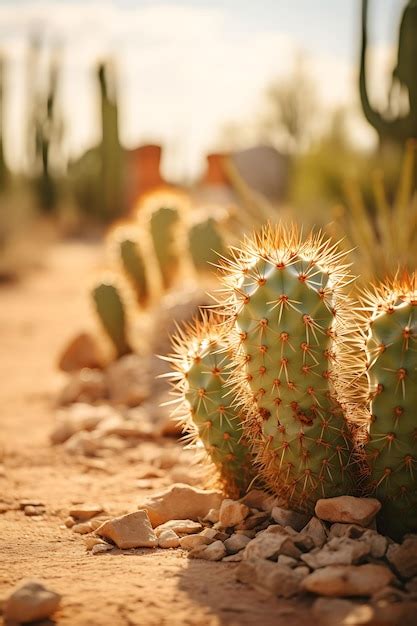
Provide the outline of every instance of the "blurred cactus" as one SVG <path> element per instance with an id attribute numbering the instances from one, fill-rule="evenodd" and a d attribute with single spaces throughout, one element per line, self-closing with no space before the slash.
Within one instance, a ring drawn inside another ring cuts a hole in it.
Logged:
<path id="1" fill-rule="evenodd" d="M 125 238 L 120 241 L 120 257 L 126 274 L 136 294 L 138 302 L 145 307 L 149 300 L 150 293 L 146 274 L 145 261 L 137 242 L 132 238 Z"/>
<path id="2" fill-rule="evenodd" d="M 116 351 L 117 357 L 120 357 L 131 352 L 127 337 L 126 316 L 125 306 L 119 288 L 115 281 L 109 278 L 95 286 L 92 293 L 95 308 L 103 329 L 107 335 Z"/>
<path id="3" fill-rule="evenodd" d="M 417 138 L 417 89 L 416 72 L 417 46 L 417 0 L 409 0 L 404 10 L 400 26 L 397 63 L 394 70 L 388 110 L 384 115 L 380 112 L 373 108 L 369 100 L 367 88 L 366 63 L 366 54 L 368 45 L 367 28 L 368 0 L 362 0 L 362 44 L 361 48 L 359 85 L 362 107 L 365 117 L 374 128 L 378 134 L 381 145 L 388 142 L 401 145 L 409 138 Z M 406 114 L 398 115 L 398 102 L 394 102 L 394 92 L 400 93 L 402 88 L 408 92 L 408 99 L 409 109 Z"/>
<path id="4" fill-rule="evenodd" d="M 176 237 L 176 232 L 180 222 L 180 218 L 178 210 L 172 207 L 161 207 L 153 212 L 150 219 L 150 229 L 154 250 L 162 276 L 163 284 L 164 288 L 170 288 L 175 281 L 180 263 L 179 254 L 177 250 Z"/>
<path id="5" fill-rule="evenodd" d="M 192 224 L 188 232 L 189 251 L 194 265 L 197 271 L 212 271 L 212 265 L 219 261 L 219 255 L 225 256 L 225 249 L 224 242 L 214 219 L 209 217 L 203 221 Z"/>

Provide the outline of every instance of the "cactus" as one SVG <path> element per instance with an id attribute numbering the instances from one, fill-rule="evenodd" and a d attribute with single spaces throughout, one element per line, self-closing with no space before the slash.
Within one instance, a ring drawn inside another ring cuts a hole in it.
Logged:
<path id="1" fill-rule="evenodd" d="M 197 223 L 191 226 L 188 232 L 188 237 L 190 254 L 195 268 L 199 271 L 210 271 L 211 265 L 217 263 L 220 255 L 225 256 L 224 243 L 213 218 L 207 218 L 206 220 Z"/>
<path id="2" fill-rule="evenodd" d="M 94 286 L 92 295 L 96 311 L 104 331 L 111 341 L 116 351 L 118 357 L 132 352 L 127 339 L 126 324 L 126 314 L 123 301 L 116 283 L 112 279 L 108 279 Z"/>
<path id="3" fill-rule="evenodd" d="M 144 259 L 136 241 L 129 238 L 125 238 L 120 241 L 120 257 L 126 274 L 136 294 L 138 302 L 143 306 L 146 306 L 149 300 L 149 289 L 147 281 Z"/>
<path id="4" fill-rule="evenodd" d="M 403 278 L 384 282 L 372 291 L 367 291 L 364 298 L 365 306 L 370 312 L 366 345 L 368 360 L 368 378 L 366 390 L 369 402 L 365 412 L 366 438 L 363 448 L 367 481 L 367 491 L 383 502 L 380 523 L 384 530 L 396 538 L 407 532 L 415 532 L 417 528 L 417 484 L 415 475 L 417 460 L 417 427 L 415 417 L 417 398 L 417 273 L 405 274 Z"/>
<path id="5" fill-rule="evenodd" d="M 169 359 L 174 369 L 173 378 L 175 391 L 179 397 L 180 407 L 173 413 L 178 415 L 184 427 L 187 439 L 192 442 L 201 442 L 219 472 L 221 482 L 227 494 L 233 497 L 240 495 L 247 489 L 254 475 L 251 463 L 251 454 L 243 436 L 242 425 L 238 414 L 233 407 L 233 395 L 226 386 L 230 375 L 230 357 L 227 347 L 225 330 L 214 322 L 214 318 L 205 316 L 202 321 L 196 321 L 180 330 L 173 340 L 174 352 Z"/>
<path id="6" fill-rule="evenodd" d="M 163 206 L 153 212 L 150 219 L 150 230 L 155 253 L 161 273 L 164 287 L 169 289 L 174 282 L 178 273 L 179 263 L 179 256 L 176 249 L 176 233 L 180 219 L 179 214 L 177 209 Z"/>
<path id="7" fill-rule="evenodd" d="M 350 473 L 351 445 L 349 429 L 335 397 L 334 378 L 347 379 L 351 367 L 345 361 L 343 343 L 350 307 L 343 288 L 350 279 L 344 257 L 330 241 L 312 233 L 304 242 L 295 227 L 288 228 L 266 226 L 260 234 L 245 240 L 241 251 L 235 251 L 233 259 L 225 262 L 226 292 L 233 292 L 222 304 L 227 315 L 235 319 L 236 328 L 233 383 L 242 408 L 246 412 L 245 430 L 256 454 L 261 476 L 269 486 L 294 509 L 312 511 L 318 498 L 349 493 L 353 487 Z"/>

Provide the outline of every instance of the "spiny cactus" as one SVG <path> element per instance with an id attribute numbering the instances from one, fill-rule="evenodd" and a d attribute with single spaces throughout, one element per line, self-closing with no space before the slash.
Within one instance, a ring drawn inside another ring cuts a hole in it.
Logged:
<path id="1" fill-rule="evenodd" d="M 351 446 L 349 429 L 335 397 L 334 377 L 345 377 L 350 368 L 344 357 L 343 344 L 346 322 L 349 317 L 349 304 L 343 290 L 350 278 L 343 256 L 331 242 L 319 234 L 311 234 L 303 241 L 296 227 L 266 226 L 258 235 L 244 240 L 241 250 L 235 251 L 233 260 L 225 263 L 226 293 L 233 292 L 223 304 L 226 314 L 235 319 L 235 373 L 232 381 L 246 417 L 245 430 L 254 447 L 261 475 L 265 482 L 293 508 L 311 511 L 318 498 L 350 493 L 352 487 L 350 472 Z"/>
<path id="2" fill-rule="evenodd" d="M 417 423 L 415 418 L 417 402 L 417 273 L 405 275 L 401 278 L 383 283 L 365 295 L 365 306 L 370 312 L 366 345 L 368 357 L 368 371 L 369 379 L 365 390 L 369 399 L 368 414 L 362 412 L 362 417 L 366 418 L 366 441 L 364 445 L 364 454 L 367 473 L 367 489 L 384 503 L 380 517 L 381 526 L 390 534 L 397 538 L 406 532 L 417 532 L 417 485 L 415 473 L 417 469 Z"/>
<path id="3" fill-rule="evenodd" d="M 179 264 L 179 255 L 177 251 L 176 240 L 176 233 L 180 219 L 177 208 L 163 206 L 152 213 L 150 220 L 150 230 L 155 253 L 161 273 L 164 287 L 167 288 L 171 287 L 175 280 L 177 275 Z"/>
<path id="4" fill-rule="evenodd" d="M 211 265 L 217 263 L 219 259 L 219 255 L 225 256 L 224 242 L 214 219 L 209 217 L 203 221 L 193 224 L 190 228 L 188 232 L 189 249 L 192 260 L 195 267 L 198 271 L 208 271 L 212 270 Z"/>
<path id="5" fill-rule="evenodd" d="M 138 303 L 143 306 L 147 306 L 150 296 L 149 283 L 145 263 L 144 255 L 139 243 L 140 235 L 140 230 L 135 223 L 126 221 L 118 224 L 110 230 L 107 236 L 107 242 L 110 254 L 111 261 L 115 261 L 120 266 L 129 282 L 136 296 Z"/>
<path id="6" fill-rule="evenodd" d="M 215 323 L 214 318 L 205 316 L 202 321 L 196 321 L 180 330 L 173 340 L 174 352 L 169 359 L 174 369 L 172 377 L 180 405 L 175 412 L 183 424 L 187 439 L 192 442 L 201 442 L 219 472 L 222 484 L 229 495 L 238 496 L 246 490 L 252 480 L 254 471 L 251 464 L 251 455 L 243 434 L 242 425 L 238 414 L 233 407 L 234 396 L 226 386 L 230 375 L 230 357 L 225 329 Z"/>
<path id="7" fill-rule="evenodd" d="M 113 345 L 119 358 L 120 357 L 131 352 L 127 337 L 125 307 L 118 287 L 115 281 L 110 278 L 94 286 L 92 296 L 97 314 L 103 328 Z"/>

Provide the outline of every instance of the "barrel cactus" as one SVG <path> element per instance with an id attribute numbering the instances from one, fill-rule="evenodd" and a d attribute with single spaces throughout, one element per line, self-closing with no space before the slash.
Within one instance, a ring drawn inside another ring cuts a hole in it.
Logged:
<path id="1" fill-rule="evenodd" d="M 239 415 L 233 406 L 234 396 L 227 384 L 230 376 L 230 352 L 227 346 L 227 334 L 211 315 L 203 317 L 203 321 L 198 320 L 180 330 L 173 339 L 174 352 L 169 358 L 173 368 L 172 377 L 179 404 L 174 413 L 182 423 L 187 441 L 202 445 L 219 473 L 220 479 L 226 493 L 231 496 L 238 496 L 246 490 L 254 476 L 249 447 L 245 440 Z"/>
<path id="2" fill-rule="evenodd" d="M 376 496 L 383 504 L 380 516 L 381 528 L 396 538 L 407 532 L 416 532 L 417 526 L 417 423 L 415 417 L 417 401 L 417 273 L 405 275 L 400 279 L 385 282 L 366 293 L 364 300 L 365 307 L 370 313 L 367 330 L 366 347 L 368 358 L 368 418 L 365 424 L 366 430 L 363 448 L 368 492 Z M 367 416 L 362 411 L 362 418 Z"/>
<path id="3" fill-rule="evenodd" d="M 351 308 L 344 288 L 351 279 L 343 254 L 320 234 L 311 234 L 304 239 L 295 227 L 268 226 L 257 235 L 245 239 L 240 250 L 236 250 L 233 259 L 225 262 L 225 292 L 230 295 L 223 300 L 224 315 L 235 321 L 234 344 L 234 372 L 231 378 L 242 410 L 246 414 L 245 431 L 256 455 L 261 476 L 273 491 L 294 509 L 312 511 L 317 499 L 350 493 L 352 489 L 351 462 L 351 440 L 349 428 L 336 398 L 335 383 L 349 378 L 350 366 L 346 361 L 344 346 Z"/>
<path id="4" fill-rule="evenodd" d="M 120 289 L 116 281 L 112 278 L 108 277 L 94 287 L 92 291 L 92 296 L 98 318 L 104 331 L 109 338 L 118 358 L 132 351 L 127 338 L 127 328 L 125 307 L 121 295 Z"/>

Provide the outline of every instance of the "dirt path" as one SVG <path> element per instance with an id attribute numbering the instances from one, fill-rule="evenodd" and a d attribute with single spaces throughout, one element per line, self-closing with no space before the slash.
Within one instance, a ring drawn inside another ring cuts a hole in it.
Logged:
<path id="1" fill-rule="evenodd" d="M 110 513 L 133 511 L 141 495 L 136 483 L 140 464 L 134 454 L 114 456 L 100 469 L 67 456 L 49 445 L 48 437 L 54 418 L 53 398 L 62 380 L 55 368 L 55 358 L 66 339 L 84 326 L 89 317 L 88 304 L 85 294 L 89 278 L 99 263 L 99 250 L 84 243 L 58 244 L 49 251 L 45 269 L 32 275 L 22 285 L 2 287 L 0 291 L 0 328 L 1 340 L 0 367 L 0 505 L 9 509 L 0 515 L 0 599 L 6 596 L 13 585 L 24 577 L 38 577 L 63 595 L 62 607 L 54 620 L 60 626 L 177 625 L 227 625 L 300 626 L 310 623 L 307 607 L 268 598 L 235 582 L 233 572 L 236 565 L 189 560 L 182 551 L 155 550 L 114 551 L 110 554 L 94 556 L 86 552 L 82 538 L 61 526 L 72 503 L 92 500 L 102 502 Z M 19 499 L 38 499 L 45 503 L 47 512 L 42 518 L 26 517 L 18 508 Z"/>

